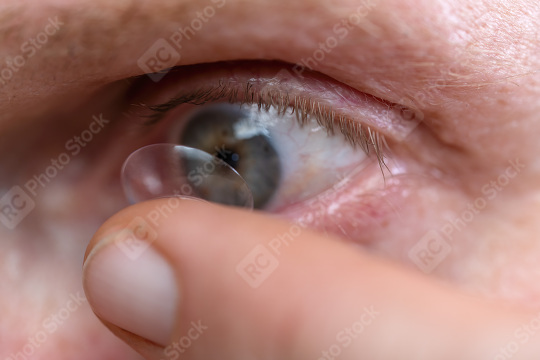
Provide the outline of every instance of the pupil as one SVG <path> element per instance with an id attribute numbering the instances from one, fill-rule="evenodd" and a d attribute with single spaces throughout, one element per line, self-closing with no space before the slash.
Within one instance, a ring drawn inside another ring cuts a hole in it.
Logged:
<path id="1" fill-rule="evenodd" d="M 281 162 L 269 136 L 261 130 L 261 126 L 250 120 L 249 114 L 237 105 L 229 104 L 216 104 L 205 106 L 192 115 L 181 134 L 180 144 L 202 150 L 219 158 L 237 171 L 243 178 L 252 192 L 255 208 L 260 209 L 269 203 L 279 186 L 281 178 Z"/>
<path id="2" fill-rule="evenodd" d="M 230 166 L 236 170 L 237 170 L 238 165 L 240 158 L 240 157 L 234 150 L 225 148 L 223 151 L 218 151 L 216 155 L 216 157 L 222 160 L 228 164 Z"/>

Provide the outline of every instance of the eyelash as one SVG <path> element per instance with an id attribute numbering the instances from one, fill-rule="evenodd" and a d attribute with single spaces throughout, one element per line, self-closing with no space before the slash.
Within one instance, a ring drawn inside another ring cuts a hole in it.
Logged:
<path id="1" fill-rule="evenodd" d="M 384 168 L 388 169 L 385 162 L 386 152 L 388 146 L 385 136 L 367 126 L 345 116 L 339 115 L 327 106 L 311 98 L 296 96 L 290 97 L 288 93 L 282 93 L 275 91 L 267 91 L 257 90 L 252 82 L 247 82 L 241 90 L 237 84 L 227 83 L 220 81 L 217 86 L 201 88 L 185 95 L 178 96 L 164 103 L 156 105 L 138 104 L 153 112 L 149 117 L 148 124 L 154 124 L 161 120 L 166 113 L 183 104 L 202 105 L 213 102 L 226 101 L 232 104 L 257 104 L 260 111 L 268 111 L 272 108 L 276 109 L 279 115 L 283 115 L 289 112 L 296 115 L 296 119 L 301 127 L 308 123 L 312 117 L 317 121 L 318 125 L 326 129 L 329 136 L 335 135 L 336 126 L 349 144 L 355 148 L 359 146 L 368 156 L 372 149 L 384 174 Z"/>

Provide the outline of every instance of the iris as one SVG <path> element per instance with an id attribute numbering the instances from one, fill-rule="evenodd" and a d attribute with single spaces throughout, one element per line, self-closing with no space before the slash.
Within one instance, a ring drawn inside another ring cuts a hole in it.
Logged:
<path id="1" fill-rule="evenodd" d="M 280 158 L 273 144 L 266 127 L 262 125 L 253 117 L 253 113 L 234 104 L 215 104 L 201 108 L 191 115 L 180 136 L 179 144 L 199 149 L 216 156 L 234 168 L 245 180 L 253 194 L 254 207 L 258 209 L 264 208 L 270 201 L 279 187 L 282 173 Z"/>

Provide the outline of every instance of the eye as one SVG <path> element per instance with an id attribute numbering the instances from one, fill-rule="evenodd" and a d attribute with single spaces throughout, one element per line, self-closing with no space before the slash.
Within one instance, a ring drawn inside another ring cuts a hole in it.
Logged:
<path id="1" fill-rule="evenodd" d="M 349 173 L 352 168 L 356 168 L 365 162 L 371 160 L 362 149 L 352 147 L 341 134 L 329 134 L 327 129 L 310 118 L 302 124 L 298 123 L 296 115 L 287 109 L 280 111 L 274 107 L 259 109 L 257 105 L 222 104 L 205 105 L 180 121 L 183 125 L 171 140 L 180 144 L 200 149 L 209 153 L 213 153 L 238 171 L 246 181 L 253 194 L 255 208 L 274 211 L 310 198 L 327 189 Z"/>
<path id="2" fill-rule="evenodd" d="M 407 132 L 413 122 L 403 117 L 399 108 L 394 109 L 382 101 L 357 92 L 321 75 L 297 76 L 277 65 L 265 63 L 247 67 L 242 64 L 224 64 L 202 65 L 177 69 L 171 78 L 161 84 L 160 91 L 140 102 L 150 109 L 151 122 L 165 119 L 166 141 L 200 149 L 221 158 L 240 173 L 252 191 L 256 208 L 280 213 L 285 209 L 305 202 L 333 188 L 336 184 L 373 166 L 378 166 L 380 177 L 385 166 L 386 135 L 398 135 Z"/>

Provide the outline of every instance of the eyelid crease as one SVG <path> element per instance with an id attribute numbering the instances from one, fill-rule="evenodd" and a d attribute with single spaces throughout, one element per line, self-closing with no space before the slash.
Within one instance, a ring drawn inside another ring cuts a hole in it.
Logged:
<path id="1" fill-rule="evenodd" d="M 336 127 L 346 139 L 354 148 L 359 147 L 368 155 L 373 151 L 384 174 L 384 168 L 388 169 L 384 160 L 388 146 L 384 135 L 368 126 L 343 115 L 339 115 L 327 105 L 312 98 L 296 95 L 291 97 L 288 92 L 281 92 L 274 90 L 267 91 L 263 88 L 259 90 L 252 81 L 248 81 L 240 88 L 237 83 L 221 81 L 216 85 L 203 87 L 185 94 L 175 96 L 165 103 L 154 105 L 138 104 L 150 110 L 152 114 L 146 116 L 150 119 L 146 124 L 154 124 L 158 122 L 170 111 L 183 104 L 202 105 L 213 102 L 224 101 L 241 106 L 245 104 L 256 104 L 260 110 L 269 111 L 272 107 L 281 115 L 285 115 L 288 111 L 295 116 L 300 126 L 304 126 L 313 118 L 318 125 L 324 128 L 330 136 L 335 134 Z"/>

